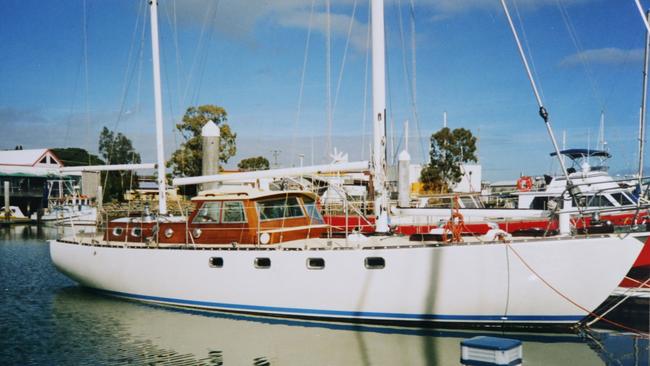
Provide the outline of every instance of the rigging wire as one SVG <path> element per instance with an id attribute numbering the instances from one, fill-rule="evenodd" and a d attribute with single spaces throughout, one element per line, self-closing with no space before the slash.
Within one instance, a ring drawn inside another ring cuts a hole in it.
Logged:
<path id="1" fill-rule="evenodd" d="M 416 123 L 416 129 L 419 142 L 418 146 L 422 155 L 424 161 L 426 161 L 425 149 L 424 149 L 419 122 L 416 99 L 415 69 L 416 65 L 415 60 L 415 18 L 413 4 L 412 0 L 409 2 L 409 13 L 411 36 L 411 70 L 409 70 L 406 53 L 406 47 L 405 34 L 403 21 L 401 0 L 398 0 L 398 17 L 400 34 L 400 38 L 402 49 L 402 65 L 405 81 L 406 93 L 409 97 L 412 115 Z M 398 153 L 398 149 L 394 149 L 393 154 L 393 162 Z"/>
<path id="2" fill-rule="evenodd" d="M 197 104 L 201 88 L 203 84 L 205 71 L 209 52 L 208 46 L 210 45 L 216 31 L 216 27 L 212 26 L 209 30 L 206 44 L 204 45 L 199 63 L 199 70 L 198 84 L 194 90 L 194 94 L 191 100 L 191 104 Z M 214 5 L 212 11 L 212 15 L 208 24 L 208 25 L 216 23 L 217 11 L 220 3 L 221 2 L 217 1 L 213 3 Z"/>
<path id="3" fill-rule="evenodd" d="M 200 57 L 198 56 L 203 48 L 208 20 L 210 16 L 213 3 L 211 1 L 209 10 L 205 14 L 198 42 L 192 58 L 192 63 L 189 71 L 184 90 L 182 94 L 181 101 L 181 105 L 186 105 L 187 103 L 190 86 L 192 82 L 194 73 L 197 67 L 197 61 Z"/>
<path id="4" fill-rule="evenodd" d="M 292 161 L 292 165 L 295 164 L 296 149 L 297 131 L 300 120 L 302 109 L 302 102 L 304 90 L 305 76 L 306 74 L 310 43 L 313 24 L 313 19 L 315 0 L 312 0 L 311 3 L 307 34 L 304 51 L 298 98 L 298 102 L 292 137 L 291 150 Z M 312 131 L 312 137 L 314 132 Z"/>
<path id="5" fill-rule="evenodd" d="M 335 112 L 337 104 L 344 71 L 351 37 L 352 29 L 354 24 L 357 6 L 357 0 L 354 0 L 353 7 L 348 27 L 347 36 L 340 68 L 337 83 L 334 99 L 333 107 L 332 107 Z"/>
<path id="6" fill-rule="evenodd" d="M 573 44 L 577 52 L 577 54 L 582 65 L 589 80 L 591 88 L 595 98 L 603 111 L 605 108 L 605 103 L 599 91 L 600 89 L 597 81 L 594 76 L 594 74 L 584 54 L 584 48 L 581 43 L 576 30 L 573 24 L 566 8 L 562 1 L 563 0 L 556 0 L 556 4 L 561 15 L 565 26 Z"/>
<path id="7" fill-rule="evenodd" d="M 529 43 L 525 26 L 518 7 L 516 0 L 513 3 L 519 26 L 521 30 L 523 41 L 525 45 L 527 57 L 530 61 L 530 68 L 535 80 L 540 80 L 535 63 L 535 58 L 533 57 L 531 48 Z M 541 96 L 540 100 L 545 100 L 546 98 L 544 94 L 543 88 L 540 83 L 536 83 L 535 94 L 538 90 Z"/>
<path id="8" fill-rule="evenodd" d="M 134 27 L 128 54 L 126 67 L 124 75 L 119 111 L 113 126 L 113 131 L 116 131 L 121 121 L 124 114 L 124 111 L 128 94 L 128 86 L 130 85 L 133 78 L 134 71 L 132 66 L 135 52 L 136 36 L 138 33 L 142 17 L 143 18 L 147 18 L 143 16 L 146 9 L 147 3 L 143 1 L 134 26 Z M 106 163 L 108 166 L 111 162 L 111 159 L 114 154 L 114 142 L 112 142 L 107 155 Z M 104 187 L 106 187 L 109 173 L 106 173 L 104 181 Z M 143 20 L 142 24 L 144 28 L 145 23 Z M 106 190 L 104 192 L 106 195 Z"/>

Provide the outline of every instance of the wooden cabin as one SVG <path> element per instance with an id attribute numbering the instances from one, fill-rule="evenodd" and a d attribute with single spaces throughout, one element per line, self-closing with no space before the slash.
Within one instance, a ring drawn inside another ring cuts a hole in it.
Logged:
<path id="1" fill-rule="evenodd" d="M 172 217 L 161 218 L 158 224 L 152 216 L 148 215 L 140 217 L 122 218 L 110 221 L 104 238 L 111 241 L 136 242 L 157 242 L 164 244 L 229 244 L 234 245 L 243 244 L 266 245 L 295 240 L 320 237 L 328 228 L 319 212 L 317 205 L 317 196 L 313 193 L 305 191 L 262 191 L 251 188 L 240 187 L 236 190 L 214 190 L 201 192 L 197 197 L 193 198 L 194 210 L 186 220 Z"/>

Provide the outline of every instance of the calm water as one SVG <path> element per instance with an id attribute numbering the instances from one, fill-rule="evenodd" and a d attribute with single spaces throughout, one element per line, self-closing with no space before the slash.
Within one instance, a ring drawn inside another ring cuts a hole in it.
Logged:
<path id="1" fill-rule="evenodd" d="M 0 365 L 232 365 L 459 365 L 461 340 L 485 333 L 464 331 L 420 331 L 400 328 L 370 327 L 304 322 L 198 312 L 113 299 L 80 288 L 55 270 L 50 261 L 46 239 L 56 237 L 56 230 L 31 227 L 17 227 L 0 231 Z M 609 331 L 597 331 L 582 335 L 514 334 L 488 334 L 523 340 L 524 365 L 649 365 L 648 340 Z"/>

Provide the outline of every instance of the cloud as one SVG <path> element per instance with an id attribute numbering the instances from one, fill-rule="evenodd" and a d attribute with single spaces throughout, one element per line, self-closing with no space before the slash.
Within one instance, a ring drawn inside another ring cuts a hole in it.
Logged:
<path id="1" fill-rule="evenodd" d="M 415 6 L 428 7 L 432 10 L 433 15 L 431 19 L 435 21 L 447 19 L 455 15 L 480 10 L 497 11 L 501 11 L 501 6 L 500 1 L 494 0 L 422 0 L 416 2 Z M 548 6 L 556 6 L 559 0 L 519 0 L 515 3 L 519 9 L 523 11 L 533 11 L 540 8 Z M 601 0 L 563 0 L 562 4 L 567 7 L 592 2 Z M 511 1 L 507 1 L 511 8 L 515 7 Z"/>
<path id="2" fill-rule="evenodd" d="M 633 62 L 637 62 L 643 60 L 643 51 L 640 49 L 633 49 L 627 50 L 616 48 L 603 48 L 599 49 L 593 49 L 587 50 L 567 56 L 560 61 L 559 65 L 565 67 L 573 67 L 582 65 L 584 63 L 593 64 L 612 65 Z"/>
<path id="3" fill-rule="evenodd" d="M 256 25 L 260 23 L 269 23 L 292 28 L 309 29 L 311 2 L 302 0 L 250 0 L 242 1 L 226 0 L 218 2 L 211 0 L 185 0 L 176 2 L 169 2 L 164 9 L 166 18 L 173 19 L 181 26 L 188 27 L 203 27 L 204 23 L 209 22 L 221 33 L 235 38 L 246 39 L 251 38 Z M 332 0 L 331 24 L 332 36 L 346 36 L 350 20 L 350 14 L 338 13 L 333 10 L 351 12 L 353 0 Z M 326 13 L 323 5 L 319 0 L 316 4 L 312 20 L 312 27 L 315 31 L 326 32 Z M 353 19 L 353 34 L 361 34 L 350 40 L 355 47 L 365 47 L 365 32 L 358 29 L 367 27 Z M 358 7 L 364 5 L 365 1 L 357 0 Z"/>

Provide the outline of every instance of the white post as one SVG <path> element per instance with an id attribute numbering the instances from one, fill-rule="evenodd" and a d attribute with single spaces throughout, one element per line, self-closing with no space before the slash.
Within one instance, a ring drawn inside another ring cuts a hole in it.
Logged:
<path id="1" fill-rule="evenodd" d="M 11 213 L 10 204 L 10 182 L 8 181 L 4 181 L 4 211 L 5 215 L 8 219 Z"/>
<path id="2" fill-rule="evenodd" d="M 399 207 L 410 207 L 410 177 L 409 173 L 410 159 L 410 155 L 407 150 L 403 150 L 399 155 L 398 160 L 398 199 Z"/>
<path id="3" fill-rule="evenodd" d="M 98 222 L 101 222 L 101 214 L 103 210 L 103 189 L 101 185 L 97 185 L 96 200 L 96 207 L 97 215 L 96 217 Z"/>
<path id="4" fill-rule="evenodd" d="M 386 111 L 385 98 L 385 51 L 384 28 L 384 7 L 383 0 L 372 0 L 371 6 L 372 38 L 373 118 L 373 166 L 374 170 L 373 185 L 375 191 L 374 212 L 376 219 L 376 226 L 375 230 L 378 232 L 386 232 L 389 230 L 386 210 L 387 202 L 387 194 L 385 185 L 386 155 L 386 143 L 385 128 Z"/>
<path id="5" fill-rule="evenodd" d="M 398 155 L 398 207 L 410 207 L 410 155 L 408 152 L 408 121 L 405 121 L 404 126 L 404 150 Z"/>
<path id="6" fill-rule="evenodd" d="M 560 211 L 559 216 L 559 227 L 560 235 L 569 235 L 571 232 L 571 226 L 570 219 L 571 215 L 569 212 L 572 206 L 572 201 L 571 196 L 568 192 L 563 195 L 563 207 Z"/>
<path id="7" fill-rule="evenodd" d="M 162 103 L 161 89 L 160 66 L 159 54 L 158 31 L 157 4 L 157 0 L 152 0 L 150 3 L 150 14 L 152 50 L 153 68 L 154 97 L 155 107 L 156 136 L 157 150 L 157 167 L 159 198 L 159 211 L 160 215 L 167 215 L 166 198 L 166 182 L 163 137 L 163 126 Z"/>
<path id="8" fill-rule="evenodd" d="M 210 175 L 219 174 L 219 155 L 220 151 L 219 147 L 220 139 L 220 128 L 212 121 L 208 121 L 202 128 L 201 132 L 202 140 L 202 175 Z M 217 189 L 221 184 L 217 182 L 209 182 L 202 185 L 202 190 Z"/>

